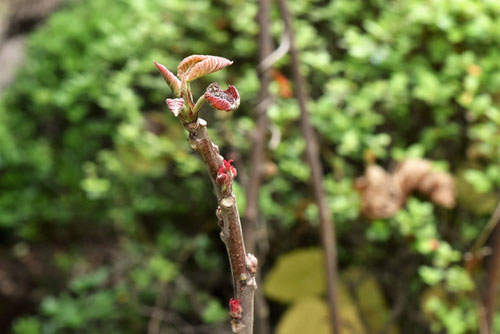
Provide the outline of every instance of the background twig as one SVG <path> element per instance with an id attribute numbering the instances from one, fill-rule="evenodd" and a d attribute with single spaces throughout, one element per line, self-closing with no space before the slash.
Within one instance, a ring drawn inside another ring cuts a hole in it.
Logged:
<path id="1" fill-rule="evenodd" d="M 292 67 L 297 97 L 301 115 L 301 125 L 306 144 L 306 153 L 308 162 L 311 170 L 312 184 L 314 195 L 318 209 L 320 224 L 320 234 L 325 257 L 325 266 L 327 277 L 327 285 L 328 299 L 333 330 L 335 334 L 340 334 L 339 312 L 336 295 L 337 295 L 337 284 L 338 278 L 335 233 L 332 217 L 326 201 L 323 186 L 323 175 L 316 136 L 309 119 L 309 112 L 307 106 L 308 97 L 305 88 L 304 79 L 300 71 L 300 65 L 299 52 L 295 44 L 294 30 L 292 24 L 292 18 L 287 6 L 286 0 L 278 0 L 280 10 L 285 26 L 285 30 L 289 37 Z"/>
<path id="2" fill-rule="evenodd" d="M 259 67 L 260 89 L 258 103 L 255 109 L 255 128 L 252 139 L 252 147 L 250 165 L 250 175 L 246 191 L 246 203 L 244 232 L 246 239 L 246 246 L 249 252 L 254 253 L 256 244 L 255 233 L 259 211 L 258 206 L 258 195 L 261 182 L 262 166 L 264 159 L 264 152 L 268 120 L 267 115 L 267 111 L 270 97 L 269 90 L 269 86 L 271 79 L 270 67 L 265 68 Z M 269 0 L 259 0 L 260 11 L 258 17 L 260 27 L 259 40 L 259 58 L 262 62 L 272 51 L 272 41 L 269 28 L 270 13 L 270 5 Z"/>
<path id="3" fill-rule="evenodd" d="M 493 318 L 495 313 L 496 307 L 496 298 L 498 289 L 497 289 L 500 279 L 500 227 L 498 224 L 500 218 L 497 217 L 495 224 L 496 226 L 493 232 L 493 248 L 489 263 L 489 268 L 487 273 L 486 282 L 486 288 L 484 294 L 484 305 L 486 321 L 487 326 L 489 334 L 493 334 Z"/>
<path id="4" fill-rule="evenodd" d="M 269 87 L 271 80 L 271 63 L 265 66 L 262 65 L 272 52 L 272 37 L 270 31 L 270 0 L 259 0 L 259 9 L 258 20 L 260 28 L 259 37 L 259 55 L 260 65 L 258 69 L 260 84 L 258 103 L 255 109 L 254 117 L 255 123 L 255 131 L 253 132 L 251 157 L 250 164 L 250 175 L 246 189 L 246 200 L 247 204 L 244 219 L 245 223 L 243 227 L 246 240 L 246 247 L 249 252 L 256 253 L 257 235 L 257 229 L 259 214 L 258 199 L 262 173 L 262 168 L 264 160 L 266 135 L 268 124 L 267 111 L 270 101 Z M 257 290 L 255 298 L 256 309 L 255 314 L 255 324 L 258 334 L 271 334 L 268 317 L 269 311 L 267 303 L 261 291 Z M 257 254 L 259 258 L 265 258 L 260 250 Z"/>
<path id="5" fill-rule="evenodd" d="M 162 315 L 163 308 L 166 301 L 167 295 L 167 288 L 163 284 L 160 288 L 160 291 L 156 299 L 155 305 L 151 314 L 150 320 L 148 324 L 148 334 L 160 334 L 161 324 L 163 319 L 161 315 Z"/>
<path id="6" fill-rule="evenodd" d="M 471 248 L 470 252 L 474 255 L 476 254 L 485 243 L 497 225 L 500 220 L 500 203 L 499 201 L 496 208 L 491 217 L 488 221 L 478 238 L 475 241 Z"/>

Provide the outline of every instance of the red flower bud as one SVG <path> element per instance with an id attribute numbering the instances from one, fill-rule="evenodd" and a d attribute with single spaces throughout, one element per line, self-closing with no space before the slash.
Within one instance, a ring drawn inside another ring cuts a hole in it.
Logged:
<path id="1" fill-rule="evenodd" d="M 230 310 L 229 314 L 231 318 L 236 319 L 241 319 L 242 315 L 242 310 L 243 312 L 241 305 L 241 300 L 239 299 L 235 299 L 231 298 L 229 302 Z"/>
<path id="2" fill-rule="evenodd" d="M 216 180 L 218 184 L 223 185 L 227 185 L 228 181 L 229 183 L 229 178 L 227 174 L 218 174 Z"/>
<path id="3" fill-rule="evenodd" d="M 235 167 L 231 165 L 232 159 L 228 161 L 224 160 L 223 159 L 223 164 L 220 168 L 217 174 L 217 180 L 216 178 L 217 183 L 223 187 L 224 188 L 228 186 L 232 183 L 232 181 L 237 175 L 237 171 Z"/>
<path id="4" fill-rule="evenodd" d="M 237 90 L 234 86 L 230 85 L 227 90 L 222 90 L 217 83 L 213 83 L 208 86 L 206 91 L 204 95 L 205 99 L 209 102 L 212 107 L 219 110 L 230 111 L 234 110 L 239 107 L 240 102 L 240 98 L 239 94 Z"/>

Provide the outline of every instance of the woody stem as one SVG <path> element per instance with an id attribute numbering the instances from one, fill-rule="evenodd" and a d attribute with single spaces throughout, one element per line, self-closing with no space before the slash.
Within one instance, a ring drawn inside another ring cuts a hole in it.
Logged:
<path id="1" fill-rule="evenodd" d="M 235 298 L 240 300 L 242 309 L 242 315 L 241 319 L 233 320 L 233 331 L 235 325 L 239 329 L 238 333 L 245 334 L 253 334 L 254 303 L 254 294 L 256 286 L 253 275 L 248 269 L 246 263 L 246 254 L 243 237 L 239 213 L 237 207 L 236 198 L 232 189 L 232 183 L 223 189 L 221 185 L 217 183 L 217 175 L 220 168 L 223 164 L 223 158 L 219 153 L 218 147 L 212 142 L 208 134 L 206 121 L 199 117 L 195 122 L 183 124 L 189 132 L 189 141 L 191 146 L 201 157 L 209 173 L 210 178 L 214 187 L 222 218 L 221 237 L 226 246 L 232 274 Z"/>

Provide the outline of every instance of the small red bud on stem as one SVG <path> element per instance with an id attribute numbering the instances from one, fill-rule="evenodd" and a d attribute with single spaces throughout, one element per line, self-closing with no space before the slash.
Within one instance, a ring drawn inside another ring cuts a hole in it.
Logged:
<path id="1" fill-rule="evenodd" d="M 230 310 L 229 314 L 232 319 L 241 319 L 242 315 L 241 299 L 235 299 L 231 298 L 229 302 Z"/>

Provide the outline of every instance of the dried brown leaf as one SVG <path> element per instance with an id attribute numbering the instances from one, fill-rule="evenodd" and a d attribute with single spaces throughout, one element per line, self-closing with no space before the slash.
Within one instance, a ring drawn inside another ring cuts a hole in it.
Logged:
<path id="1" fill-rule="evenodd" d="M 405 204 L 407 198 L 412 192 L 417 191 L 422 194 L 428 196 L 432 202 L 445 207 L 450 208 L 455 205 L 455 199 L 454 182 L 453 178 L 450 174 L 433 170 L 430 160 L 420 159 L 409 159 L 402 162 L 398 165 L 393 173 L 389 173 L 379 166 L 375 165 L 368 166 L 363 177 L 358 178 L 356 186 L 361 196 L 361 211 L 364 216 L 370 219 L 386 218 L 391 217 Z"/>

